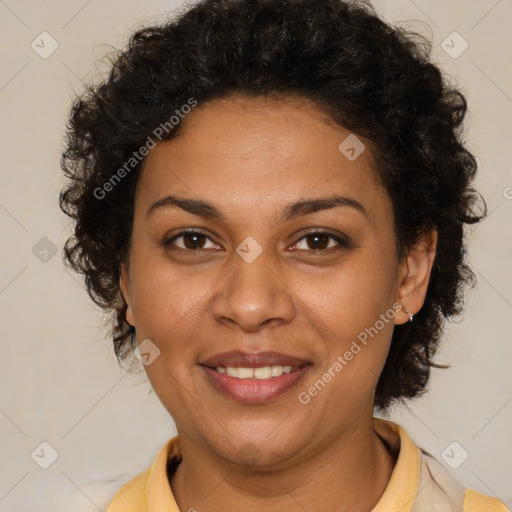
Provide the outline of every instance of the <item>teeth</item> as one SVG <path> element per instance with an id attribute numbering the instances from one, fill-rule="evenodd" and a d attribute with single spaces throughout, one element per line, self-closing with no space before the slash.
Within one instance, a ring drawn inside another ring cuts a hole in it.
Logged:
<path id="1" fill-rule="evenodd" d="M 225 373 L 226 375 L 240 379 L 252 379 L 263 380 L 281 376 L 284 373 L 290 373 L 298 369 L 298 367 L 275 365 L 273 366 L 268 366 L 255 368 L 237 367 L 216 367 L 216 371 L 220 373 Z"/>
<path id="2" fill-rule="evenodd" d="M 246 368 L 239 367 L 234 369 L 237 373 L 236 377 L 240 379 L 244 379 L 253 378 L 254 374 L 254 370 L 251 368 L 247 368 Z"/>
<path id="3" fill-rule="evenodd" d="M 282 374 L 284 370 L 282 366 L 272 366 L 271 369 L 271 376 L 274 377 L 278 377 Z"/>
<path id="4" fill-rule="evenodd" d="M 231 377 L 238 377 L 238 373 L 237 368 L 233 367 L 227 367 L 226 370 L 226 374 Z"/>
<path id="5" fill-rule="evenodd" d="M 265 367 L 255 368 L 253 372 L 254 376 L 254 378 L 259 379 L 268 379 L 272 377 L 272 367 L 268 366 Z M 239 370 L 239 374 L 240 376 L 240 372 Z"/>

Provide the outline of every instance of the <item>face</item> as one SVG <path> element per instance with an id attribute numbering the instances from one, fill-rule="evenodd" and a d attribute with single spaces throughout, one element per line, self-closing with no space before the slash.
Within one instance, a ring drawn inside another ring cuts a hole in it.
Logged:
<path id="1" fill-rule="evenodd" d="M 394 324 L 407 321 L 404 312 L 392 317 L 407 266 L 397 260 L 391 201 L 372 170 L 370 142 L 359 137 L 365 148 L 355 160 L 351 151 L 338 147 L 351 133 L 333 122 L 315 104 L 290 98 L 278 100 L 232 96 L 197 106 L 185 119 L 180 136 L 160 144 L 149 153 L 137 186 L 130 263 L 123 269 L 121 287 L 128 304 L 127 320 L 135 326 L 139 344 L 144 340 L 148 364 L 144 367 L 157 395 L 176 422 L 178 432 L 228 462 L 243 463 L 252 449 L 252 463 L 266 467 L 296 462 L 372 415 L 375 387 L 386 358 Z"/>

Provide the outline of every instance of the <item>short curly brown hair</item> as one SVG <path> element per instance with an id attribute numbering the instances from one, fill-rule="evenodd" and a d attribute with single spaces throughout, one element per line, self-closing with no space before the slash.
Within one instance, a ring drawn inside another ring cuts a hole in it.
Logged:
<path id="1" fill-rule="evenodd" d="M 368 2 L 347 2 L 340 0 L 202 0 L 164 24 L 138 30 L 131 36 L 128 47 L 116 54 L 109 76 L 100 85 L 92 85 L 73 103 L 61 165 L 69 181 L 59 196 L 62 210 L 74 220 L 74 234 L 67 241 L 63 252 L 70 267 L 83 274 L 90 297 L 106 311 L 116 312 L 112 333 L 116 355 L 121 362 L 133 350 L 135 329 L 126 322 L 126 304 L 119 290 L 120 264 L 128 258 L 133 218 L 135 190 L 143 159 L 101 199 L 97 191 L 143 146 L 152 132 L 192 98 L 201 103 L 233 93 L 261 96 L 275 93 L 297 95 L 313 100 L 340 125 L 372 141 L 379 175 L 393 203 L 397 244 L 400 258 L 417 243 L 424 231 L 436 227 L 438 234 L 437 252 L 424 305 L 412 322 L 395 327 L 388 356 L 376 390 L 375 406 L 386 410 L 393 402 L 414 397 L 425 391 L 445 320 L 462 313 L 465 285 L 474 285 L 476 278 L 466 262 L 464 225 L 479 222 L 486 214 L 485 200 L 479 214 L 474 213 L 479 194 L 470 186 L 476 172 L 477 162 L 462 141 L 462 124 L 467 108 L 465 96 L 442 75 L 440 69 L 430 61 L 431 43 L 420 35 L 382 21 Z M 173 138 L 180 126 L 180 122 L 162 138 Z"/>

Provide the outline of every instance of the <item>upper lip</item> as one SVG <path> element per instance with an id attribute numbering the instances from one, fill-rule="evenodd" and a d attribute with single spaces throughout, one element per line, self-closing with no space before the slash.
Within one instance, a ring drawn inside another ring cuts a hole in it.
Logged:
<path id="1" fill-rule="evenodd" d="M 199 364 L 213 368 L 220 367 L 242 367 L 253 368 L 267 366 L 279 365 L 284 366 L 301 367 L 309 363 L 309 361 L 285 354 L 273 351 L 252 352 L 252 353 L 240 351 L 229 351 L 231 352 L 218 353 L 207 359 L 204 360 Z"/>

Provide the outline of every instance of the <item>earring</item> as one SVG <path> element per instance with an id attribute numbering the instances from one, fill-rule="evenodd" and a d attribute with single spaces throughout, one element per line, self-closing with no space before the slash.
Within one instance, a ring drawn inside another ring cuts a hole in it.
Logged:
<path id="1" fill-rule="evenodd" d="M 414 315 L 406 308 L 402 305 L 401 306 L 402 308 L 405 313 L 409 315 L 409 321 L 412 322 L 413 318 Z"/>

